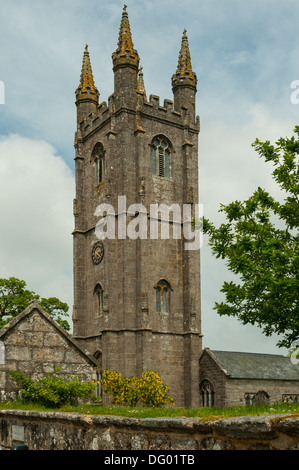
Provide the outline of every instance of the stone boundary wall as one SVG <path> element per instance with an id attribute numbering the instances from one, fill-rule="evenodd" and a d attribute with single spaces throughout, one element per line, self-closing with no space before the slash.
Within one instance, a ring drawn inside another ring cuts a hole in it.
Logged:
<path id="1" fill-rule="evenodd" d="M 208 450 L 299 450 L 299 414 L 267 415 L 247 416 L 222 419 L 213 418 L 209 419 L 179 417 L 175 418 L 156 418 L 138 419 L 107 415 L 84 415 L 73 413 L 51 412 L 41 412 L 17 410 L 0 410 L 0 445 L 3 450 L 8 450 L 14 445 L 25 443 L 32 450 L 148 450 L 162 451 L 183 450 L 187 451 Z"/>

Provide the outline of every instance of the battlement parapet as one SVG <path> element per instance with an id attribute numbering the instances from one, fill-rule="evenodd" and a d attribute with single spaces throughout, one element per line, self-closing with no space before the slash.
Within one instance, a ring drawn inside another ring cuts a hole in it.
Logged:
<path id="1" fill-rule="evenodd" d="M 110 117 L 113 106 L 110 99 L 109 105 L 104 101 L 98 105 L 96 112 L 92 112 L 81 121 L 79 123 L 79 128 L 83 135 L 89 134 L 93 130 L 98 127 L 101 123 L 105 122 Z"/>
<path id="2" fill-rule="evenodd" d="M 199 131 L 198 117 L 195 122 L 190 122 L 189 108 L 185 106 L 181 106 L 180 111 L 174 110 L 174 102 L 168 99 L 164 99 L 163 107 L 160 104 L 160 97 L 156 95 L 150 95 L 149 101 L 144 101 L 140 109 L 141 114 L 149 115 L 153 118 L 167 120 L 171 121 L 178 125 L 190 125 Z"/>
<path id="3" fill-rule="evenodd" d="M 199 118 L 197 117 L 195 122 L 190 122 L 189 108 L 185 106 L 181 106 L 180 111 L 175 110 L 173 101 L 168 99 L 164 99 L 163 106 L 160 103 L 160 97 L 152 94 L 147 102 L 146 98 L 142 103 L 139 103 L 138 112 L 145 117 L 149 117 L 158 120 L 169 121 L 179 126 L 185 126 L 187 125 L 193 128 L 197 131 L 199 131 Z M 114 93 L 108 97 L 108 105 L 106 101 L 104 101 L 99 104 L 96 111 L 91 113 L 82 120 L 79 124 L 79 128 L 83 138 L 92 132 L 100 126 L 103 125 L 116 114 L 116 108 L 115 106 Z"/>

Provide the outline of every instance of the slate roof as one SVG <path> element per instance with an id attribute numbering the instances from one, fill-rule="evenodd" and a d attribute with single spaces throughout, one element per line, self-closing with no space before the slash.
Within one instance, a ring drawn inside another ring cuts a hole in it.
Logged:
<path id="1" fill-rule="evenodd" d="M 295 380 L 299 381 L 299 364 L 292 364 L 290 357 L 279 355 L 256 353 L 237 352 L 210 350 L 207 347 L 204 352 L 207 351 L 218 365 L 229 378 L 254 379 L 285 380 Z"/>

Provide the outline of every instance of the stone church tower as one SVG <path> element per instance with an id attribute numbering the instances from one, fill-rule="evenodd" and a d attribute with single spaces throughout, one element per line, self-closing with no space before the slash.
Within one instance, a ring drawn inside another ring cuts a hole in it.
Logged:
<path id="1" fill-rule="evenodd" d="M 127 11 L 125 6 L 122 15 L 117 48 L 113 54 L 114 90 L 107 103 L 99 103 L 99 92 L 94 82 L 88 48 L 85 49 L 80 83 L 76 91 L 77 131 L 75 135 L 76 193 L 74 204 L 75 229 L 73 233 L 74 247 L 74 286 L 73 335 L 92 354 L 102 362 L 102 367 L 121 372 L 124 376 L 139 375 L 145 370 L 156 370 L 170 388 L 169 393 L 175 400 L 177 406 L 199 406 L 199 377 L 198 364 L 201 351 L 200 268 L 200 249 L 186 249 L 186 235 L 183 229 L 183 204 L 192 209 L 191 216 L 196 216 L 194 210 L 198 203 L 198 143 L 199 121 L 195 113 L 196 75 L 192 70 L 187 36 L 184 30 L 177 69 L 172 78 L 173 101 L 167 100 L 161 105 L 157 96 L 153 95 L 147 98 L 138 53 L 134 48 Z M 171 222 L 167 224 L 167 212 L 158 211 L 152 216 L 152 211 L 163 204 L 181 209 L 181 219 L 170 210 Z M 114 229 L 103 239 L 99 239 L 97 228 L 102 216 L 106 216 L 101 220 Z M 169 227 L 169 237 L 154 233 L 153 227 L 159 229 Z"/>

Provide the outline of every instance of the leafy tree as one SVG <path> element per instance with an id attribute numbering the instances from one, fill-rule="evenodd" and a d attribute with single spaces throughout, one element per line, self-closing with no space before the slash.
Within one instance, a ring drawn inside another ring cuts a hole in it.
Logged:
<path id="1" fill-rule="evenodd" d="M 269 193 L 259 187 L 248 200 L 232 202 L 226 206 L 222 204 L 219 212 L 224 212 L 227 221 L 217 228 L 207 219 L 203 219 L 203 231 L 208 235 L 212 253 L 218 258 L 225 259 L 229 270 L 237 275 L 239 282 L 224 282 L 221 291 L 226 297 L 225 302 L 215 303 L 214 309 L 221 315 L 235 316 L 244 324 L 258 325 L 266 336 L 274 334 L 283 335 L 277 346 L 290 347 L 299 337 L 299 313 L 298 304 L 299 282 L 298 275 L 299 269 L 299 241 L 298 237 L 299 215 L 299 168 L 298 164 L 299 144 L 299 126 L 295 126 L 294 135 L 290 138 L 280 138 L 274 147 L 269 141 L 263 142 L 257 139 L 252 145 L 261 157 L 267 162 L 272 162 L 274 168 L 272 175 L 281 190 L 281 201 L 274 200 Z"/>
<path id="2" fill-rule="evenodd" d="M 62 317 L 67 317 L 69 308 L 67 304 L 54 297 L 48 298 L 49 299 L 43 298 L 26 288 L 26 282 L 13 277 L 8 278 L 10 279 L 0 278 L 0 329 L 9 321 L 27 308 L 30 302 L 34 299 L 38 301 L 41 307 L 45 309 L 50 316 L 54 319 L 65 329 L 69 331 L 70 327 L 67 321 Z"/>

